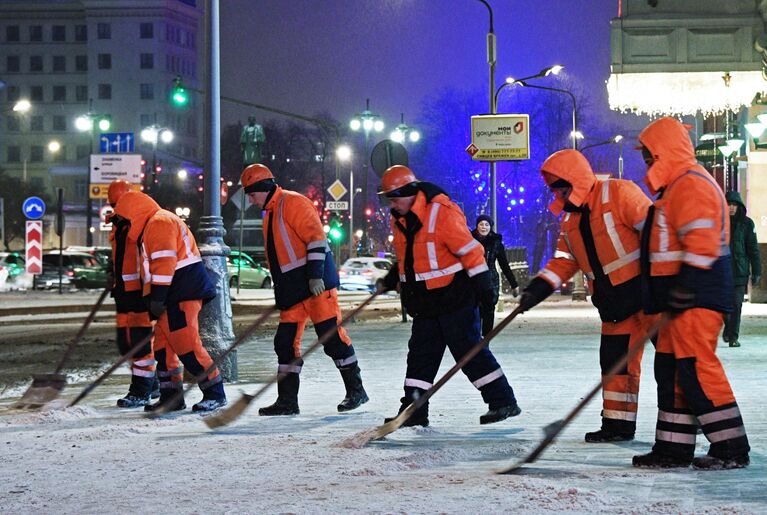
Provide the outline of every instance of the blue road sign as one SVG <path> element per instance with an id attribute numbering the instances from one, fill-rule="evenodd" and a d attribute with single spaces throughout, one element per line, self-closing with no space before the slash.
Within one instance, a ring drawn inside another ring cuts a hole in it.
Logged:
<path id="1" fill-rule="evenodd" d="M 125 133 L 102 133 L 99 138 L 100 152 L 103 153 L 129 153 L 134 152 L 135 142 L 134 133 L 130 132 Z"/>
<path id="2" fill-rule="evenodd" d="M 27 198 L 24 202 L 22 208 L 23 214 L 28 218 L 33 220 L 40 219 L 44 215 L 46 206 L 42 199 L 36 196 L 32 196 Z"/>

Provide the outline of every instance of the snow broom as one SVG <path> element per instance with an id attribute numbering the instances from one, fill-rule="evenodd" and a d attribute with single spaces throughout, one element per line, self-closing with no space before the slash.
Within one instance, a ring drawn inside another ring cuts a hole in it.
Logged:
<path id="1" fill-rule="evenodd" d="M 104 372 L 95 380 L 83 389 L 79 395 L 70 403 L 68 407 L 73 407 L 89 394 L 115 371 L 127 361 L 135 356 L 139 350 L 147 344 L 151 339 L 154 333 L 151 333 L 130 348 L 128 352 L 124 354 L 108 369 Z M 212 365 L 211 369 L 218 363 L 231 353 L 234 349 L 276 310 L 276 307 L 271 307 L 254 321 L 235 342 L 235 343 L 220 356 L 217 362 Z"/>
<path id="2" fill-rule="evenodd" d="M 549 424 L 543 428 L 544 437 L 535 448 L 519 461 L 508 467 L 497 472 L 499 474 L 513 474 L 527 464 L 535 462 L 540 455 L 551 445 L 556 438 L 576 417 L 589 402 L 602 390 L 603 384 L 608 382 L 625 367 L 628 362 L 644 349 L 646 342 L 655 336 L 663 325 L 667 323 L 670 318 L 669 314 L 663 314 L 659 321 L 654 324 L 643 336 L 637 344 L 627 352 L 625 356 L 615 363 L 601 379 L 589 392 L 564 418 Z"/>
<path id="3" fill-rule="evenodd" d="M 148 418 L 156 418 L 169 412 L 168 407 L 176 404 L 180 397 L 182 400 L 190 390 L 197 384 L 203 381 L 207 380 L 208 375 L 214 371 L 220 364 L 248 338 L 252 335 L 255 330 L 269 317 L 277 311 L 277 306 L 272 306 L 258 317 L 255 321 L 242 332 L 230 347 L 217 357 L 208 368 L 194 378 L 193 382 L 184 389 L 177 392 L 170 398 L 156 409 L 144 415 Z"/>
<path id="4" fill-rule="evenodd" d="M 250 404 L 254 400 L 261 396 L 268 388 L 282 380 L 288 374 L 284 373 L 277 373 L 268 380 L 259 390 L 252 394 L 243 393 L 241 397 L 230 406 L 213 415 L 207 417 L 203 420 L 209 428 L 214 429 L 230 424 L 240 417 Z M 327 331 L 312 343 L 302 355 L 290 362 L 289 366 L 297 365 L 298 361 L 308 356 L 328 341 L 334 335 L 334 331 Z M 376 298 L 382 292 L 376 291 L 342 319 L 338 327 L 343 327 L 347 322 L 351 320 Z"/>
<path id="5" fill-rule="evenodd" d="M 479 342 L 472 347 L 463 357 L 430 388 L 393 419 L 375 428 L 361 432 L 341 442 L 338 446 L 350 448 L 361 448 L 371 441 L 380 439 L 400 428 L 410 417 L 413 413 L 427 403 L 434 394 L 483 349 L 489 345 L 490 341 L 496 336 L 522 312 L 521 306 L 517 306 L 513 311 Z"/>
<path id="6" fill-rule="evenodd" d="M 79 330 L 66 349 L 55 370 L 52 374 L 37 374 L 33 376 L 33 382 L 21 398 L 12 405 L 12 409 L 33 410 L 39 409 L 49 402 L 57 398 L 66 385 L 67 377 L 62 372 L 65 364 L 91 324 L 110 290 L 106 287 L 102 292 Z"/>

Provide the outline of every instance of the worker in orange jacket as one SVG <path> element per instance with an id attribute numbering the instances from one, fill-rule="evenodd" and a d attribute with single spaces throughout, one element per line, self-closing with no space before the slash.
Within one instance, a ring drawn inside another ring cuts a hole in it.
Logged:
<path id="1" fill-rule="evenodd" d="M 278 361 L 278 372 L 285 375 L 278 383 L 278 398 L 274 404 L 258 409 L 261 416 L 291 415 L 300 413 L 298 402 L 299 378 L 303 363 L 301 356 L 301 340 L 307 318 L 311 319 L 318 337 L 332 332 L 332 336 L 324 345 L 324 353 L 332 358 L 341 375 L 346 391 L 345 398 L 336 406 L 339 412 L 353 410 L 369 400 L 362 383 L 360 367 L 350 338 L 340 325 L 341 315 L 337 295 L 339 280 L 332 254 L 315 207 L 309 199 L 299 193 L 283 189 L 278 186 L 270 169 L 262 164 L 251 164 L 241 173 L 241 182 L 251 202 L 265 211 L 263 229 L 267 258 L 273 281 L 276 305 L 280 310 L 280 321 L 274 339 L 274 346 Z M 298 358 L 298 364 L 290 364 Z"/>
<path id="2" fill-rule="evenodd" d="M 117 330 L 117 344 L 121 355 L 129 352 L 133 346 L 152 334 L 152 325 L 148 308 L 143 300 L 139 276 L 138 248 L 136 242 L 128 240 L 127 236 L 130 226 L 127 220 L 114 217 L 109 220 L 113 226 L 109 238 L 112 254 L 108 276 L 108 286 L 115 301 Z M 149 339 L 131 360 L 131 383 L 127 395 L 117 400 L 117 406 L 123 408 L 133 408 L 148 405 L 151 398 L 159 398 L 159 383 L 156 376 L 156 365 L 151 341 Z M 124 180 L 115 180 L 108 186 L 108 202 L 114 209 L 122 195 L 132 190 L 131 184 Z"/>
<path id="3" fill-rule="evenodd" d="M 380 194 L 385 197 L 391 208 L 391 228 L 398 262 L 384 279 L 384 288 L 389 290 L 399 288 L 405 308 L 413 318 L 412 334 L 408 345 L 407 368 L 400 412 L 431 387 L 438 371 L 446 346 L 457 361 L 481 340 L 479 302 L 492 303 L 495 297 L 495 289 L 484 255 L 484 249 L 469 231 L 464 214 L 442 189 L 428 182 L 420 182 L 408 167 L 398 165 L 388 168 L 382 177 Z M 520 414 L 520 409 L 506 377 L 489 348 L 485 347 L 461 369 L 476 388 L 490 408 L 479 418 L 480 424 L 494 423 Z M 406 426 L 429 425 L 427 402 L 405 422 Z"/>
<path id="4" fill-rule="evenodd" d="M 525 289 L 520 304 L 526 311 L 547 297 L 557 288 L 582 270 L 587 276 L 593 304 L 597 307 L 602 321 L 600 349 L 600 365 L 603 376 L 634 347 L 645 343 L 644 337 L 659 317 L 644 314 L 641 309 L 639 251 L 641 230 L 651 201 L 634 183 L 626 180 L 598 180 L 585 157 L 576 150 L 561 150 L 548 157 L 541 168 L 544 181 L 556 196 L 549 209 L 558 216 L 564 211 L 556 253 Z M 585 434 L 585 442 L 608 442 L 632 440 L 635 435 L 642 354 L 641 349 L 627 364 L 626 368 L 603 385 L 602 429 Z"/>
<path id="5" fill-rule="evenodd" d="M 696 162 L 695 153 L 686 128 L 676 118 L 664 117 L 649 124 L 639 136 L 643 156 L 648 168 L 645 180 L 651 192 L 659 196 L 648 213 L 643 233 L 641 249 L 644 310 L 649 313 L 668 312 L 673 315 L 660 331 L 656 349 L 655 372 L 658 385 L 658 414 L 655 445 L 650 453 L 633 457 L 633 466 L 655 468 L 692 466 L 698 469 L 719 469 L 742 468 L 749 464 L 749 444 L 739 408 L 721 363 L 715 353 L 718 336 L 723 324 L 723 315 L 731 311 L 733 285 L 729 238 L 729 212 L 724 194 L 709 173 Z M 711 444 L 707 456 L 694 457 L 698 424 Z"/>
<path id="6" fill-rule="evenodd" d="M 177 395 L 183 387 L 182 362 L 187 371 L 198 377 L 213 365 L 213 361 L 201 342 L 198 325 L 198 315 L 203 303 L 215 297 L 216 291 L 204 267 L 195 239 L 188 227 L 178 216 L 163 209 L 149 196 L 140 192 L 128 192 L 122 196 L 116 207 L 114 214 L 130 222 L 127 239 L 138 243 L 143 296 L 148 303 L 152 318 L 156 320 L 154 348 L 158 364 L 158 374 L 160 381 L 160 398 L 157 403 L 144 406 L 146 411 L 152 411 L 161 406 L 172 411 L 186 408 L 182 395 Z M 227 404 L 224 388 L 218 369 L 214 368 L 198 385 L 203 392 L 203 399 L 192 407 L 193 411 L 210 411 Z"/>

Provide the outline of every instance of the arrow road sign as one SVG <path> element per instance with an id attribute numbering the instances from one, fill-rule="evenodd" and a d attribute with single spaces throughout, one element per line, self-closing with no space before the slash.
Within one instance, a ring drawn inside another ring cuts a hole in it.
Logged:
<path id="1" fill-rule="evenodd" d="M 99 139 L 101 153 L 119 153 L 134 152 L 135 140 L 134 133 L 130 132 L 124 133 L 102 133 Z"/>
<path id="2" fill-rule="evenodd" d="M 27 198 L 24 202 L 22 206 L 22 210 L 24 215 L 28 218 L 32 220 L 36 220 L 42 218 L 45 212 L 45 203 L 39 197 L 33 196 Z"/>
<path id="3" fill-rule="evenodd" d="M 28 220 L 26 223 L 26 272 L 32 274 L 38 274 L 42 273 L 42 244 L 43 226 L 42 221 L 35 220 L 35 221 Z"/>

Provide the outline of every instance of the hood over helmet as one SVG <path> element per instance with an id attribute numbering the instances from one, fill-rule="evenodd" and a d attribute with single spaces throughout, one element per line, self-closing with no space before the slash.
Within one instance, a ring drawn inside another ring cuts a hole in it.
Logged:
<path id="1" fill-rule="evenodd" d="M 138 240 L 148 220 L 162 208 L 149 196 L 142 192 L 130 191 L 123 195 L 115 208 L 115 214 L 130 221 L 131 227 L 128 234 L 128 238 L 134 241 Z"/>
<path id="2" fill-rule="evenodd" d="M 650 123 L 639 135 L 639 141 L 653 156 L 654 162 L 649 168 L 644 180 L 653 195 L 670 184 L 680 174 L 691 169 L 697 165 L 694 148 L 686 126 L 674 118 L 670 117 L 664 117 Z"/>
<path id="3" fill-rule="evenodd" d="M 571 149 L 565 149 L 554 153 L 545 160 L 540 171 L 548 187 L 553 183 L 548 182 L 544 172 L 572 184 L 572 193 L 567 201 L 578 207 L 582 206 L 597 180 L 595 175 L 588 161 L 581 152 Z M 550 211 L 557 216 L 561 213 L 565 206 L 565 201 L 556 197 L 549 207 Z"/>

